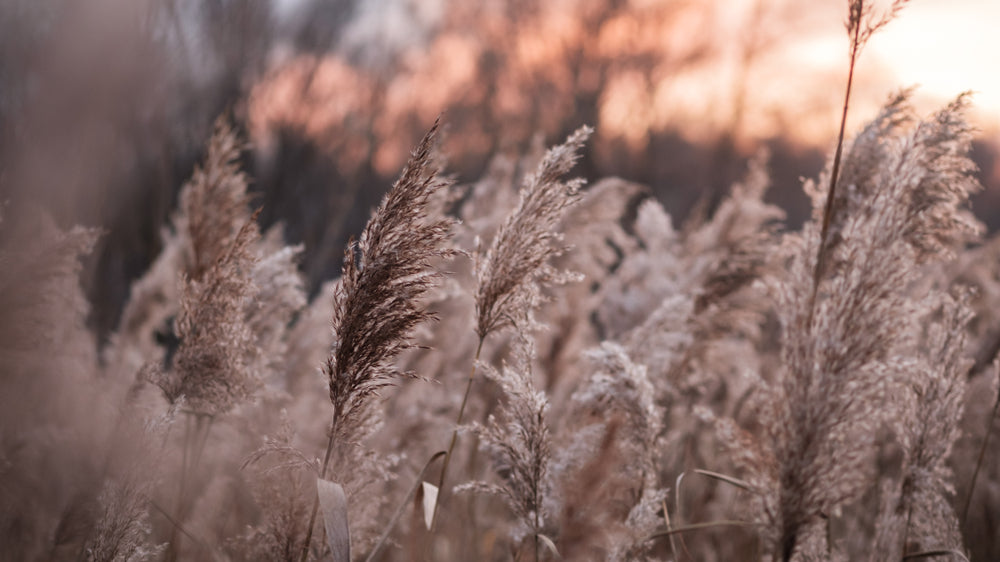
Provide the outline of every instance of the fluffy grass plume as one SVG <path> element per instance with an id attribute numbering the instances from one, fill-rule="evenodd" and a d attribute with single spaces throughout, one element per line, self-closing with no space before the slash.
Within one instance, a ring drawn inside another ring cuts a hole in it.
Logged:
<path id="1" fill-rule="evenodd" d="M 398 354 L 415 346 L 412 336 L 416 326 L 435 317 L 424 305 L 423 300 L 441 275 L 435 261 L 455 255 L 447 245 L 454 219 L 428 212 L 433 198 L 449 184 L 434 163 L 432 151 L 438 127 L 436 122 L 413 153 L 400 178 L 384 198 L 363 231 L 356 246 L 352 240 L 345 253 L 341 281 L 335 293 L 332 325 L 335 338 L 333 349 L 323 369 L 328 382 L 330 400 L 334 409 L 331 435 L 340 438 L 352 435 L 372 398 L 380 390 L 404 374 L 391 363 Z"/>
<path id="2" fill-rule="evenodd" d="M 475 272 L 477 283 L 475 296 L 477 320 L 476 332 L 482 340 L 491 332 L 511 325 L 523 331 L 534 327 L 533 311 L 541 299 L 540 282 L 556 283 L 565 281 L 573 277 L 555 269 L 550 260 L 566 251 L 561 242 L 562 238 L 556 229 L 565 209 L 576 201 L 584 179 L 560 181 L 561 177 L 570 170 L 579 157 L 579 151 L 593 131 L 590 127 L 582 127 L 568 137 L 565 143 L 548 150 L 534 173 L 527 179 L 516 208 L 502 223 L 484 256 L 477 253 Z"/>
<path id="3" fill-rule="evenodd" d="M 841 504 L 858 497 L 869 483 L 868 465 L 878 430 L 905 409 L 899 397 L 905 394 L 910 371 L 920 367 L 911 353 L 910 339 L 924 312 L 922 297 L 910 293 L 924 261 L 946 258 L 949 245 L 975 232 L 961 208 L 976 186 L 968 156 L 969 129 L 962 117 L 965 100 L 961 98 L 929 119 L 903 130 L 882 128 L 885 118 L 873 124 L 882 152 L 850 152 L 868 158 L 880 156 L 878 162 L 846 163 L 845 170 L 866 167 L 865 184 L 851 184 L 850 189 L 865 202 L 844 200 L 851 209 L 842 213 L 835 207 L 831 216 L 844 218 L 842 223 L 831 223 L 830 232 L 837 234 L 824 251 L 827 269 L 816 292 L 810 294 L 817 245 L 823 244 L 815 227 L 806 227 L 805 238 L 789 237 L 785 245 L 797 254 L 787 277 L 777 288 L 785 333 L 783 355 L 787 371 L 776 404 L 778 412 L 770 430 L 776 467 L 774 503 L 765 510 L 779 532 L 773 539 L 777 558 L 790 559 L 803 529 L 833 513 Z M 905 111 L 903 98 L 893 98 L 882 115 Z M 865 131 L 857 142 L 871 142 Z"/>
<path id="4" fill-rule="evenodd" d="M 164 369 L 157 365 L 151 366 L 151 377 L 172 404 L 184 396 L 188 410 L 201 414 L 214 415 L 230 411 L 234 406 L 249 399 L 259 386 L 259 373 L 253 372 L 260 349 L 256 344 L 245 310 L 258 291 L 253 279 L 253 271 L 259 259 L 255 249 L 260 240 L 256 213 L 251 214 L 247 206 L 247 180 L 236 163 L 240 145 L 234 131 L 220 118 L 210 141 L 204 166 L 196 170 L 181 194 L 182 213 L 176 225 L 187 250 L 175 329 L 179 344 L 172 362 Z"/>
<path id="5" fill-rule="evenodd" d="M 498 485 L 485 482 L 475 482 L 461 487 L 499 496 L 517 517 L 521 529 L 527 529 L 534 541 L 534 560 L 539 560 L 540 540 L 546 523 L 545 500 L 549 490 L 548 472 L 552 454 L 551 438 L 546 416 L 549 405 L 545 393 L 534 389 L 531 378 L 530 366 L 532 353 L 529 347 L 520 351 L 515 368 L 505 367 L 501 373 L 487 368 L 487 376 L 501 387 L 504 399 L 496 415 L 492 415 L 484 426 L 474 425 L 477 434 L 482 438 L 482 448 L 489 452 L 495 468 L 502 478 L 502 484 Z"/>
<path id="6" fill-rule="evenodd" d="M 438 125 L 437 121 L 414 151 L 401 176 L 384 198 L 365 227 L 357 244 L 352 239 L 345 252 L 341 280 L 334 293 L 332 326 L 335 338 L 331 352 L 323 367 L 333 408 L 326 451 L 319 475 L 324 480 L 334 450 L 349 450 L 349 445 L 363 439 L 373 427 L 370 406 L 378 392 L 399 378 L 411 374 L 399 370 L 392 362 L 401 352 L 415 347 L 414 330 L 420 324 L 435 317 L 426 307 L 425 298 L 441 275 L 435 263 L 456 253 L 448 244 L 454 220 L 433 211 L 434 199 L 451 183 L 440 175 L 433 153 Z M 319 498 L 314 503 L 301 559 L 308 557 Z"/>
<path id="7" fill-rule="evenodd" d="M 517 331 L 519 348 L 530 345 L 528 332 L 536 326 L 534 311 L 543 299 L 541 283 L 558 284 L 578 277 L 570 273 L 558 271 L 549 261 L 563 254 L 566 248 L 561 245 L 562 236 L 556 229 L 567 208 L 579 200 L 579 190 L 585 180 L 559 181 L 571 169 L 579 156 L 579 151 L 593 130 L 585 125 L 569 136 L 564 144 L 552 148 L 545 153 L 533 174 L 527 177 L 520 193 L 518 204 L 498 227 L 490 246 L 483 255 L 477 250 L 474 257 L 476 328 L 478 344 L 437 486 L 443 489 L 458 436 L 458 427 L 462 424 L 484 342 L 489 334 L 511 326 Z M 435 527 L 440 501 L 439 497 L 433 508 L 431 528 Z"/>

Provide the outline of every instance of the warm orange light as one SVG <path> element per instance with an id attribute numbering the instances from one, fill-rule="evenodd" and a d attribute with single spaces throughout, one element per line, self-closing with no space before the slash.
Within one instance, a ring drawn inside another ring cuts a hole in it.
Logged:
<path id="1" fill-rule="evenodd" d="M 420 48 L 408 52 L 391 76 L 372 77 L 332 56 L 321 61 L 294 61 L 257 87 L 250 106 L 254 123 L 293 122 L 319 140 L 369 103 L 379 103 L 373 126 L 380 143 L 375 165 L 389 171 L 401 166 L 411 139 L 395 136 L 393 126 L 411 114 L 426 122 L 458 102 L 491 104 L 493 118 L 525 135 L 560 127 L 560 106 L 570 105 L 580 90 L 599 91 L 596 124 L 598 137 L 620 140 L 638 150 L 657 132 L 674 131 L 695 142 L 709 142 L 727 132 L 743 145 L 774 137 L 827 148 L 836 134 L 848 65 L 848 40 L 842 24 L 847 2 L 835 0 L 808 3 L 791 0 L 707 0 L 669 3 L 633 0 L 628 8 L 600 21 L 556 3 L 544 4 L 537 15 L 512 22 L 500 19 L 481 22 L 473 31 L 467 22 L 447 28 Z M 967 90 L 975 91 L 973 121 L 989 135 L 1000 130 L 1000 35 L 993 29 L 1000 20 L 1000 3 L 995 0 L 952 0 L 948 2 L 914 2 L 870 41 L 857 66 L 847 131 L 855 130 L 872 117 L 890 92 L 919 84 L 915 101 L 919 110 L 928 112 Z M 479 73 L 483 60 L 496 60 L 496 80 L 485 84 Z M 543 82 L 549 107 L 531 109 Z M 497 60 L 482 56 L 491 51 L 501 53 Z"/>

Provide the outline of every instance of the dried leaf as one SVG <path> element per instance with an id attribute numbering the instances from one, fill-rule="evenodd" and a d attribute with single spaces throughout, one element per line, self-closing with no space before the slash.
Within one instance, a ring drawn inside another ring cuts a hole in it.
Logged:
<path id="1" fill-rule="evenodd" d="M 425 481 L 422 482 L 423 494 L 422 503 L 424 514 L 424 519 L 427 529 L 430 530 L 432 525 L 435 506 L 437 501 L 439 491 L 438 487 Z"/>
<path id="2" fill-rule="evenodd" d="M 557 558 L 562 558 L 555 544 L 551 538 L 543 534 L 537 534 L 538 538 L 553 554 Z"/>
<path id="3" fill-rule="evenodd" d="M 317 482 L 317 491 L 323 515 L 328 544 L 334 562 L 351 562 L 351 547 L 350 532 L 348 520 L 348 508 L 346 495 L 341 485 L 318 477 Z"/>

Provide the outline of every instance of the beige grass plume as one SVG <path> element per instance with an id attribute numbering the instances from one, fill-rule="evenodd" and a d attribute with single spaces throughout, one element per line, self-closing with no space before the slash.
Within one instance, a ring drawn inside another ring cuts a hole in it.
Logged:
<path id="1" fill-rule="evenodd" d="M 433 163 L 432 150 L 438 127 L 436 122 L 413 154 L 402 174 L 369 221 L 356 245 L 352 241 L 345 253 L 341 282 L 334 296 L 333 329 L 336 340 L 324 369 L 334 410 L 333 425 L 334 433 L 350 434 L 351 422 L 360 419 L 372 396 L 395 379 L 406 374 L 398 371 L 391 363 L 400 352 L 415 347 L 412 336 L 417 325 L 435 317 L 421 301 L 442 274 L 434 268 L 434 261 L 455 254 L 447 245 L 454 219 L 428 214 L 428 208 L 434 195 L 451 184 Z"/>
<path id="2" fill-rule="evenodd" d="M 392 363 L 398 354 L 416 346 L 413 338 L 415 327 L 435 317 L 426 307 L 424 300 L 442 274 L 434 265 L 437 260 L 450 257 L 457 253 L 447 244 L 455 220 L 433 212 L 434 198 L 451 183 L 441 175 L 432 155 L 438 126 L 437 121 L 412 154 L 401 176 L 381 202 L 356 243 L 352 240 L 346 249 L 341 280 L 335 292 L 332 323 L 335 341 L 323 368 L 333 409 L 326 451 L 319 478 L 325 478 L 334 450 L 343 451 L 366 435 L 373 428 L 370 406 L 380 390 L 391 385 L 399 378 L 412 374 L 401 371 Z M 308 557 L 319 499 L 314 504 L 301 559 Z"/>
<path id="3" fill-rule="evenodd" d="M 572 275 L 557 271 L 549 261 L 565 251 L 556 228 L 566 208 L 575 202 L 584 180 L 577 179 L 564 182 L 559 179 L 572 168 L 579 156 L 579 151 L 594 129 L 585 126 L 570 135 L 564 144 L 554 147 L 545 154 L 535 173 L 527 179 L 516 208 L 501 225 L 484 256 L 477 253 L 475 271 L 477 286 L 475 295 L 477 319 L 476 331 L 481 340 L 495 330 L 510 326 L 526 331 L 534 326 L 533 311 L 541 300 L 540 282 L 556 283 L 572 279 Z"/>

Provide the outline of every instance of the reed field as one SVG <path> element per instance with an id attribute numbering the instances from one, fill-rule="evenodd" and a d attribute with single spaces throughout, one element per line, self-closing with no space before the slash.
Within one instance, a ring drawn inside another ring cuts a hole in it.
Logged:
<path id="1" fill-rule="evenodd" d="M 594 148 L 600 133 L 599 94 L 534 86 L 543 100 L 577 96 L 573 124 L 542 103 L 512 122 L 503 112 L 502 79 L 476 103 L 435 105 L 433 82 L 415 83 L 436 120 L 400 119 L 398 131 L 380 120 L 398 91 L 388 73 L 361 76 L 345 63 L 313 61 L 306 90 L 291 89 L 304 58 L 232 83 L 233 97 L 197 104 L 142 80 L 106 81 L 104 94 L 133 91 L 205 124 L 191 148 L 159 159 L 138 141 L 118 167 L 91 157 L 106 143 L 129 144 L 95 119 L 68 121 L 93 136 L 70 151 L 78 160 L 31 160 L 32 148 L 80 131 L 62 126 L 47 89 L 1 80 L 0 114 L 33 123 L 3 137 L 0 177 L 6 200 L 0 211 L 0 559 L 102 561 L 455 561 L 658 560 L 684 561 L 999 560 L 1000 551 L 1000 241 L 972 211 L 970 199 L 983 191 L 969 115 L 976 95 L 961 94 L 931 113 L 915 108 L 913 88 L 897 89 L 872 115 L 856 116 L 857 66 L 883 31 L 907 15 L 908 1 L 841 0 L 845 80 L 830 81 L 838 106 L 822 117 L 840 125 L 827 156 L 800 181 L 783 155 L 761 146 L 741 160 L 739 139 L 723 135 L 707 152 L 709 165 L 735 169 L 712 177 L 682 213 L 670 211 L 664 187 L 603 173 L 601 159 L 629 143 Z M 246 1 L 237 31 L 219 37 L 222 69 L 254 67 L 254 2 Z M 307 88 L 324 88 L 323 75 L 357 90 L 375 106 L 331 105 Z M 111 178 L 143 178 L 141 207 L 127 186 L 82 197 L 72 187 Z M 69 221 L 69 207 L 108 206 L 114 199 L 123 210 L 114 221 Z M 478 139 L 466 127 L 470 121 L 525 130 L 503 142 Z M 138 110 L 108 126 L 142 122 L 139 137 L 174 129 Z M 770 192 L 799 196 L 804 212 L 796 219 Z M 153 29 L 179 37 L 167 10 Z M 24 21 L 47 21 L 22 2 Z M 391 149 L 402 142 L 409 156 L 397 163 Z M 395 177 L 371 192 L 385 167 Z M 581 46 L 579 65 L 599 56 Z M 191 81 L 184 95 L 209 96 Z M 273 96 L 291 99 L 278 115 Z M 345 124 L 330 135 L 322 120 Z M 145 64 L 123 76 L 148 76 Z M 14 183 L 57 182 L 44 189 Z M 485 156 L 468 156 L 481 141 Z"/>

